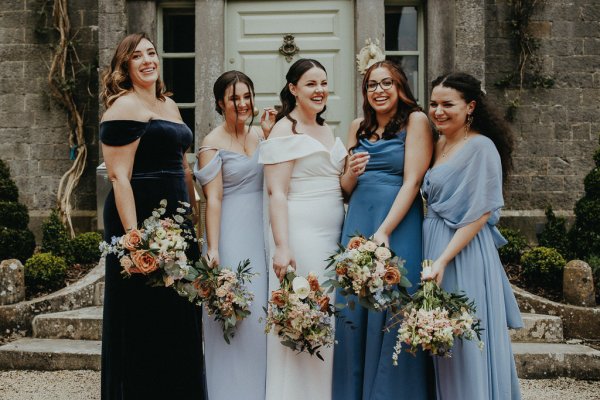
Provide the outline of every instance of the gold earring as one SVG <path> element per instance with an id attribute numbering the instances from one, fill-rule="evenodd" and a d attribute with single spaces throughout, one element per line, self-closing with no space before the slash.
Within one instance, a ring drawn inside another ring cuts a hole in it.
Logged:
<path id="1" fill-rule="evenodd" d="M 467 120 L 464 129 L 464 133 L 465 131 L 464 138 L 462 139 L 467 140 L 468 134 L 474 118 L 472 114 L 468 114 Z"/>
<path id="2" fill-rule="evenodd" d="M 259 111 L 258 107 L 254 106 L 253 109 L 253 115 L 254 117 L 258 116 L 259 112 Z"/>

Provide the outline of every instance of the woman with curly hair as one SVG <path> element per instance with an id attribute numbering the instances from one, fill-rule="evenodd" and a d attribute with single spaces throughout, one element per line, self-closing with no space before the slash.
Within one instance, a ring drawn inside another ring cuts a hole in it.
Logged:
<path id="1" fill-rule="evenodd" d="M 502 185 L 511 170 L 511 155 L 513 148 L 513 138 L 510 128 L 495 112 L 481 88 L 480 81 L 466 73 L 452 73 L 433 80 L 429 112 L 430 117 L 441 135 L 435 149 L 433 166 L 426 173 L 422 191 L 427 200 L 427 213 L 423 226 L 424 258 L 434 260 L 432 270 L 424 279 L 434 279 L 445 290 L 451 292 L 463 292 L 476 304 L 476 314 L 482 326 L 483 351 L 474 341 L 456 341 L 450 358 L 435 358 L 437 397 L 441 400 L 463 399 L 468 400 L 484 399 L 495 400 L 520 399 L 519 385 L 507 327 L 523 327 L 518 307 L 498 254 L 497 247 L 507 243 L 496 227 L 503 204 Z"/>
<path id="2" fill-rule="evenodd" d="M 416 102 L 403 71 L 394 62 L 382 61 L 374 64 L 366 71 L 363 81 L 363 117 L 352 121 L 347 144 L 351 151 L 342 180 L 342 188 L 349 201 L 341 239 L 343 244 L 357 231 L 389 247 L 401 258 L 405 260 L 409 279 L 415 288 L 418 281 L 422 256 L 422 201 L 419 191 L 423 177 L 430 163 L 433 147 L 433 137 L 428 119 Z M 431 360 L 421 351 L 415 357 L 405 352 L 400 354 L 397 367 L 392 364 L 392 354 L 396 339 L 393 331 L 387 332 L 385 328 L 390 324 L 389 311 L 377 312 L 358 306 L 352 310 L 347 307 L 342 310 L 336 324 L 336 337 L 333 392 L 334 400 L 380 400 L 398 398 L 398 393 L 411 400 L 432 398 L 433 390 L 431 375 Z M 348 301 L 339 295 L 336 304 Z"/>
<path id="3" fill-rule="evenodd" d="M 176 103 L 169 98 L 160 79 L 158 54 L 153 44 L 144 33 L 127 35 L 118 45 L 110 65 L 103 77 L 102 101 L 107 108 L 100 125 L 100 138 L 103 154 L 112 188 L 105 201 L 104 212 L 105 240 L 110 243 L 111 239 L 135 228 L 157 208 L 162 199 L 168 200 L 166 215 L 174 214 L 180 202 L 193 202 L 194 192 L 191 173 L 185 158 L 185 152 L 192 142 L 192 132 L 182 121 Z M 122 278 L 118 257 L 111 253 L 106 259 L 104 307 L 102 341 L 101 398 L 105 400 L 150 399 L 205 399 L 200 309 L 169 288 L 148 286 L 144 275 L 134 275 L 127 279 Z M 198 245 L 191 245 L 188 257 L 193 260 L 199 257 Z"/>

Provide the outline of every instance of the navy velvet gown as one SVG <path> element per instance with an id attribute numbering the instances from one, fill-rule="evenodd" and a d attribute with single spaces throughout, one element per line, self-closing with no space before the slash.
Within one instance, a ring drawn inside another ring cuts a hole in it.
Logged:
<path id="1" fill-rule="evenodd" d="M 102 354 L 102 370 L 101 391 L 103 400 L 158 399 L 205 399 L 201 329 L 201 311 L 170 288 L 147 286 L 143 276 L 133 276 L 125 280 L 120 274 L 121 268 L 115 255 L 108 255 L 106 261 Z M 152 210 L 158 207 L 161 199 L 168 200 L 166 216 L 174 214 L 179 201 L 189 201 L 182 163 L 183 152 L 192 142 L 192 133 L 186 125 L 163 120 L 152 120 L 145 122 L 126 120 L 104 121 L 100 126 L 100 141 L 108 146 L 122 146 L 140 140 L 135 157 L 131 182 L 135 200 L 138 225 L 151 214 Z M 105 240 L 110 242 L 112 236 L 122 236 L 124 232 L 115 203 L 114 194 L 111 190 L 106 199 L 104 209 Z M 199 256 L 198 245 L 192 244 L 188 256 L 195 261 Z"/>

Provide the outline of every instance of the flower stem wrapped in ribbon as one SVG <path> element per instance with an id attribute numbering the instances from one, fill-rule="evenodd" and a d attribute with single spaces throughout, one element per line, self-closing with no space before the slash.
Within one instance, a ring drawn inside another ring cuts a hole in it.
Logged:
<path id="1" fill-rule="evenodd" d="M 403 302 L 409 299 L 407 288 L 412 285 L 406 277 L 407 271 L 404 267 L 405 261 L 396 256 L 392 250 L 382 245 L 378 245 L 357 232 L 349 241 L 346 247 L 340 244 L 338 252 L 328 258 L 329 262 L 327 268 L 334 267 L 334 271 L 329 272 L 330 280 L 324 283 L 332 288 L 338 288 L 340 294 L 344 296 L 356 295 L 361 306 L 377 311 L 383 311 L 389 307 L 395 310 Z M 347 304 L 352 310 L 355 305 L 351 299 Z M 339 304 L 338 307 L 344 307 L 344 304 Z"/>
<path id="2" fill-rule="evenodd" d="M 251 314 L 250 307 L 255 295 L 247 289 L 247 285 L 255 274 L 251 272 L 249 259 L 240 262 L 235 272 L 230 267 L 216 266 L 211 266 L 208 260 L 203 257 L 195 265 L 195 271 L 197 275 L 188 280 L 178 282 L 176 288 L 179 294 L 198 304 L 203 304 L 209 316 L 214 316 L 214 320 L 220 322 L 222 327 L 224 340 L 229 344 L 232 337 L 234 337 L 237 324 Z"/>
<path id="3" fill-rule="evenodd" d="M 412 300 L 403 307 L 402 311 L 394 316 L 388 330 L 399 324 L 396 344 L 392 355 L 393 363 L 397 366 L 397 358 L 404 345 L 409 347 L 404 350 L 415 355 L 419 348 L 436 356 L 450 357 L 455 339 L 477 340 L 481 350 L 483 346 L 479 321 L 475 316 L 476 308 L 474 302 L 469 300 L 464 294 L 448 293 L 438 286 L 434 280 L 422 281 L 419 288 L 412 296 Z M 424 276 L 431 268 L 432 260 L 424 260 L 422 264 Z"/>
<path id="4" fill-rule="evenodd" d="M 266 321 L 265 333 L 270 333 L 272 329 L 280 338 L 283 345 L 299 352 L 307 352 L 311 355 L 316 355 L 319 359 L 324 360 L 319 350 L 323 346 L 330 347 L 334 340 L 333 324 L 334 308 L 329 302 L 329 298 L 324 292 L 315 273 L 309 273 L 308 277 L 296 276 L 295 271 L 289 271 L 281 282 L 280 289 L 272 291 L 268 305 Z"/>

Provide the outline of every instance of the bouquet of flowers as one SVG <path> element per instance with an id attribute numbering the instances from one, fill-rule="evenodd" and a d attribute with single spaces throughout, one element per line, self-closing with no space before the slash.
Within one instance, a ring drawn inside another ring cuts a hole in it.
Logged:
<path id="1" fill-rule="evenodd" d="M 121 273 L 127 277 L 136 274 L 148 275 L 148 285 L 171 287 L 175 282 L 194 275 L 192 267 L 185 253 L 190 243 L 197 241 L 190 230 L 182 227 L 190 205 L 184 202 L 180 202 L 181 207 L 177 208 L 172 218 L 162 218 L 166 211 L 167 202 L 164 198 L 160 203 L 160 207 L 154 210 L 151 216 L 144 221 L 141 229 L 131 229 L 124 235 L 120 237 L 113 237 L 110 244 L 102 241 L 100 248 L 102 255 L 115 254 L 119 259 L 120 264 L 123 269 Z"/>
<path id="2" fill-rule="evenodd" d="M 208 315 L 214 315 L 214 320 L 220 322 L 222 327 L 224 340 L 229 344 L 231 339 L 235 334 L 237 323 L 251 314 L 250 306 L 255 296 L 247 289 L 246 284 L 250 282 L 255 273 L 250 272 L 250 260 L 240 262 L 235 273 L 231 268 L 219 266 L 211 266 L 207 259 L 201 258 L 195 265 L 195 272 L 197 276 L 191 281 L 180 281 L 175 285 L 178 293 L 193 302 L 204 305 Z"/>
<path id="3" fill-rule="evenodd" d="M 419 347 L 423 350 L 429 351 L 433 355 L 451 357 L 451 350 L 455 339 L 477 340 L 479 347 L 483 350 L 483 343 L 481 339 L 481 330 L 478 320 L 475 315 L 476 308 L 474 302 L 469 300 L 464 294 L 449 293 L 440 288 L 432 279 L 421 283 L 420 288 L 414 293 L 411 301 L 405 306 L 392 325 L 400 324 L 398 331 L 396 344 L 392 355 L 393 363 L 397 366 L 397 358 L 402 349 L 402 343 L 408 345 L 408 352 L 415 354 Z M 424 274 L 431 268 L 432 260 L 424 260 L 423 264 Z"/>
<path id="4" fill-rule="evenodd" d="M 280 289 L 272 291 L 268 306 L 266 321 L 265 333 L 269 333 L 272 329 L 280 338 L 283 345 L 299 352 L 307 352 L 311 355 L 316 355 L 319 359 L 324 360 L 318 349 L 323 346 L 331 346 L 334 341 L 333 323 L 334 307 L 329 302 L 329 298 L 324 292 L 319 283 L 317 276 L 313 273 L 309 273 L 308 277 L 296 276 L 295 271 L 289 271 L 281 282 Z"/>
<path id="5" fill-rule="evenodd" d="M 359 234 L 355 234 L 350 240 L 346 248 L 339 244 L 339 251 L 328 259 L 330 262 L 327 268 L 334 266 L 336 270 L 330 274 L 331 278 L 326 284 L 339 288 L 339 292 L 344 296 L 356 295 L 360 305 L 373 310 L 380 311 L 399 305 L 402 301 L 409 298 L 406 288 L 412 286 L 406 277 L 407 272 L 404 266 L 405 261 L 396 256 L 391 250 L 383 245 L 379 245 Z M 354 302 L 349 300 L 348 304 L 350 308 L 354 308 Z"/>

